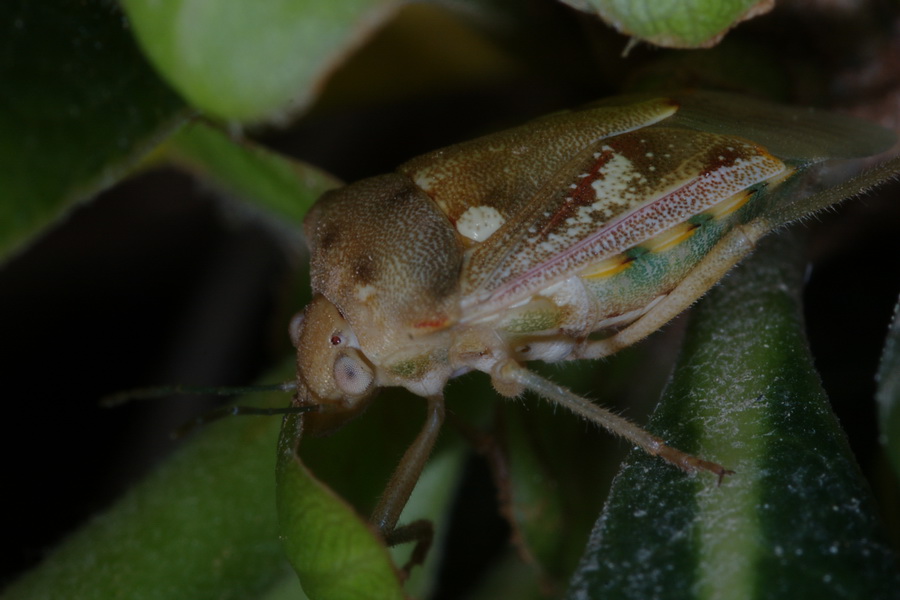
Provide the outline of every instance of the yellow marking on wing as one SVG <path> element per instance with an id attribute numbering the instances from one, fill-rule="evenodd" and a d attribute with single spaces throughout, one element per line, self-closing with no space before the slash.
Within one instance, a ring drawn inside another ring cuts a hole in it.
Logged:
<path id="1" fill-rule="evenodd" d="M 679 244 L 692 236 L 698 226 L 686 222 L 678 225 L 663 232 L 641 244 L 641 246 L 651 252 L 658 253 L 663 252 Z"/>
<path id="2" fill-rule="evenodd" d="M 705 213 L 716 219 L 720 219 L 734 212 L 743 206 L 752 197 L 753 192 L 749 190 L 743 190 L 710 208 Z"/>
<path id="3" fill-rule="evenodd" d="M 589 267 L 580 274 L 581 278 L 594 279 L 609 277 L 624 271 L 631 265 L 633 259 L 623 254 L 620 254 L 604 260 Z"/>
<path id="4" fill-rule="evenodd" d="M 795 174 L 797 168 L 785 165 L 785 169 L 779 173 L 773 176 L 766 180 L 770 187 L 774 187 L 782 183 L 790 177 Z"/>

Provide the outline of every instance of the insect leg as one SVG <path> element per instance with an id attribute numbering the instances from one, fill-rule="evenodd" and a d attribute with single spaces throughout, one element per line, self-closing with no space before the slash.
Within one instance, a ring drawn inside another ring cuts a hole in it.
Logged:
<path id="1" fill-rule="evenodd" d="M 431 543 L 433 532 L 430 522 L 419 520 L 397 528 L 398 520 L 415 486 L 431 452 L 439 433 L 445 415 L 444 400 L 442 396 L 432 396 L 427 398 L 427 414 L 425 423 L 413 442 L 405 452 L 389 481 L 384 492 L 371 516 L 371 523 L 377 527 L 389 545 L 394 545 L 412 541 L 418 542 L 409 561 L 403 568 L 407 572 L 413 566 L 422 562 Z"/>
<path id="2" fill-rule="evenodd" d="M 891 180 L 896 180 L 900 171 L 900 156 L 896 156 L 875 166 L 850 179 L 838 183 L 794 202 L 788 203 L 768 217 L 774 227 L 789 223 L 836 204 L 841 201 L 863 194 Z"/>
<path id="3" fill-rule="evenodd" d="M 772 230 L 834 204 L 845 198 L 862 193 L 897 176 L 900 166 L 900 157 L 895 157 L 847 181 L 812 194 L 797 201 L 787 204 L 781 209 L 731 230 L 671 292 L 651 310 L 629 326 L 607 339 L 589 341 L 575 352 L 575 358 L 598 358 L 610 355 L 643 339 L 664 325 L 688 307 L 714 285 L 735 265 L 752 251 L 758 241 Z"/>
<path id="4" fill-rule="evenodd" d="M 628 420 L 555 383 L 532 372 L 510 359 L 501 364 L 492 372 L 492 376 L 512 381 L 570 410 L 576 414 L 605 428 L 612 433 L 620 436 L 640 447 L 651 455 L 658 456 L 687 472 L 705 470 L 716 474 L 720 481 L 727 474 L 734 473 L 718 464 L 704 460 L 668 446 L 664 441 Z"/>
<path id="5" fill-rule="evenodd" d="M 669 321 L 686 309 L 719 281 L 728 271 L 751 252 L 760 239 L 772 229 L 769 223 L 758 220 L 734 228 L 720 240 L 717 244 L 679 284 L 648 312 L 633 323 L 609 338 L 587 341 L 575 351 L 573 358 L 590 359 L 611 355 L 643 339 L 659 329 Z"/>

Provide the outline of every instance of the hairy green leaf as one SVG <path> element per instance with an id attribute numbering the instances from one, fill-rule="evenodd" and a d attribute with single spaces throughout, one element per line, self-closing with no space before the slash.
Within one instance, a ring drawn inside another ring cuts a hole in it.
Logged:
<path id="1" fill-rule="evenodd" d="M 798 298 L 803 264 L 795 258 L 796 250 L 786 239 L 774 238 L 709 294 L 693 314 L 685 347 L 663 401 L 651 420 L 650 429 L 674 445 L 735 470 L 720 486 L 706 474 L 688 476 L 644 453 L 632 453 L 619 475 L 567 597 L 571 598 L 893 598 L 899 584 L 895 560 L 874 511 L 874 503 L 818 381 L 805 342 Z"/>
<path id="2" fill-rule="evenodd" d="M 313 166 L 289 158 L 246 140 L 234 139 L 221 130 L 205 122 L 194 122 L 175 135 L 165 147 L 167 157 L 180 167 L 209 182 L 224 193 L 266 210 L 286 223 L 299 227 L 307 210 L 323 192 L 341 184 L 336 178 Z"/>
<path id="3" fill-rule="evenodd" d="M 0 259 L 22 248 L 75 205 L 118 181 L 146 151 L 184 122 L 183 102 L 155 75 L 137 49 L 116 8 L 108 3 L 65 0 L 30 1 L 12 0 L 0 3 L 0 126 Z"/>
<path id="4" fill-rule="evenodd" d="M 695 0 L 676 2 L 634 2 L 630 0 L 562 0 L 576 8 L 598 14 L 601 18 L 621 32 L 647 42 L 664 47 L 681 48 L 695 48 L 715 45 L 728 30 L 740 22 L 766 12 L 771 8 L 773 3 L 769 0 Z"/>
<path id="5" fill-rule="evenodd" d="M 289 559 L 297 571 L 304 590 L 312 600 L 335 598 L 376 600 L 385 599 L 400 599 L 404 597 L 398 574 L 383 543 L 365 521 L 361 519 L 350 505 L 318 480 L 297 456 L 296 450 L 300 435 L 299 418 L 291 415 L 285 422 L 279 444 L 278 475 L 278 509 L 285 547 Z"/>
<path id="6" fill-rule="evenodd" d="M 389 554 L 366 520 L 403 452 L 421 426 L 423 400 L 394 389 L 381 394 L 363 416 L 325 438 L 304 437 L 293 419 L 286 421 L 280 445 L 278 473 L 279 517 L 288 557 L 295 568 L 306 593 L 315 600 L 354 598 L 391 598 L 406 593 L 425 598 L 434 585 L 454 490 L 459 480 L 466 447 L 457 436 L 444 432 L 401 516 L 400 525 L 420 519 L 430 520 L 435 526 L 435 541 L 424 565 L 416 567 L 404 587 L 400 586 L 395 565 L 406 564 L 413 544 L 403 544 L 391 549 Z M 466 412 L 462 403 L 454 403 L 454 412 Z"/>
<path id="7" fill-rule="evenodd" d="M 900 301 L 895 307 L 893 320 L 885 343 L 878 374 L 878 388 L 876 396 L 879 410 L 879 423 L 882 441 L 896 473 L 900 477 Z"/>
<path id="8" fill-rule="evenodd" d="M 396 4 L 393 0 L 332 0 L 325 2 L 306 0 L 275 0 L 264 2 L 184 0 L 149 2 L 142 0 L 124 0 L 123 4 L 139 41 L 150 59 L 162 75 L 194 106 L 222 118 L 246 122 L 283 118 L 287 112 L 304 107 L 312 100 L 322 81 L 345 55 L 388 16 Z"/>
<path id="9" fill-rule="evenodd" d="M 99 515 L 55 549 L 44 562 L 5 590 L 3 600 L 48 598 L 89 599 L 103 598 L 156 599 L 190 598 L 194 600 L 255 597 L 281 582 L 288 569 L 279 538 L 275 507 L 275 451 L 280 419 L 271 417 L 245 417 L 226 420 L 204 428 L 163 465 L 103 514 Z M 241 403 L 257 406 L 283 406 L 288 400 L 284 393 L 272 393 L 246 399 Z M 268 376 L 269 381 L 290 376 L 292 364 Z"/>

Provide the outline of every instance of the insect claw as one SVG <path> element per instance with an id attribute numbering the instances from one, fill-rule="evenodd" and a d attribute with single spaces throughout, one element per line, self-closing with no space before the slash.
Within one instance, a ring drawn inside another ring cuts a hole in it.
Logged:
<path id="1" fill-rule="evenodd" d="M 721 485 L 726 475 L 731 475 L 735 474 L 735 471 L 727 469 L 723 469 L 718 473 L 717 487 L 721 487 Z"/>
<path id="2" fill-rule="evenodd" d="M 421 519 L 396 528 L 383 536 L 388 547 L 410 542 L 415 542 L 411 555 L 401 569 L 401 576 L 404 581 L 409 578 L 411 570 L 416 566 L 423 564 L 433 541 L 434 535 L 433 525 L 429 520 Z"/>
<path id="3" fill-rule="evenodd" d="M 653 449 L 647 449 L 650 453 L 656 455 L 686 472 L 707 471 L 717 476 L 717 486 L 720 486 L 726 475 L 730 475 L 735 473 L 733 470 L 727 469 L 717 463 L 712 462 L 681 451 L 666 444 L 657 438 L 659 445 Z"/>

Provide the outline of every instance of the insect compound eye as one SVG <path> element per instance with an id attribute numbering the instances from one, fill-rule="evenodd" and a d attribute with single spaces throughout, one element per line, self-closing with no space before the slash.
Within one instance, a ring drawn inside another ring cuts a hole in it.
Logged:
<path id="1" fill-rule="evenodd" d="M 335 361 L 333 368 L 333 373 L 335 382 L 341 391 L 351 396 L 358 396 L 364 394 L 370 387 L 374 380 L 374 373 L 366 363 L 359 358 L 346 354 L 342 354 Z"/>
<path id="2" fill-rule="evenodd" d="M 291 318 L 288 329 L 289 336 L 294 347 L 298 347 L 300 333 L 305 317 L 305 312 L 301 311 L 296 314 Z"/>

